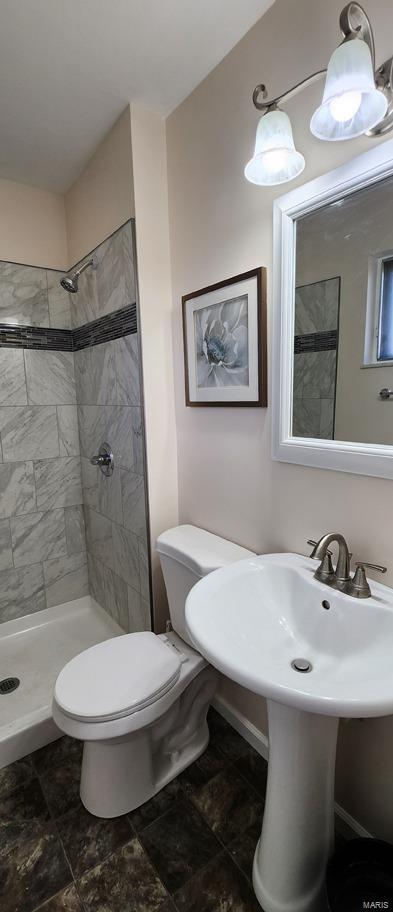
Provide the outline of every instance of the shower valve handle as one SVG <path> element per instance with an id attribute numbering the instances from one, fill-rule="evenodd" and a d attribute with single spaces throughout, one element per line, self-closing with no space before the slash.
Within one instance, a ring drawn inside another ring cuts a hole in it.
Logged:
<path id="1" fill-rule="evenodd" d="M 91 464 L 100 468 L 101 472 L 107 477 L 113 474 L 114 468 L 114 460 L 113 453 L 109 444 L 104 442 L 100 447 L 98 454 L 90 459 Z"/>
<path id="2" fill-rule="evenodd" d="M 92 457 L 90 461 L 92 465 L 97 466 L 105 466 L 110 465 L 110 456 L 107 454 L 103 455 L 99 455 L 99 456 Z"/>

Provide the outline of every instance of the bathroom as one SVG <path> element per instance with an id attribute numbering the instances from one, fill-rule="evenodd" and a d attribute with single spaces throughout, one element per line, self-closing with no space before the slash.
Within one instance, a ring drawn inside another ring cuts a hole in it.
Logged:
<path id="1" fill-rule="evenodd" d="M 0 158 L 0 391 L 0 909 L 4 912 L 316 912 L 327 909 L 326 866 L 352 842 L 393 844 L 392 776 L 393 704 L 389 689 L 391 595 L 393 584 L 389 506 L 392 465 L 393 342 L 389 314 L 393 150 L 390 89 L 379 72 L 369 90 L 388 103 L 374 120 L 387 128 L 366 136 L 369 124 L 343 142 L 325 142 L 309 125 L 321 105 L 328 62 L 347 32 L 371 49 L 372 41 L 357 3 L 343 16 L 341 3 L 318 0 L 218 0 L 217 4 L 149 3 L 72 3 L 5 1 L 0 41 L 3 131 Z M 290 117 L 298 171 L 280 183 L 247 180 L 243 170 L 253 156 L 257 128 L 278 112 L 263 103 L 289 92 L 277 106 Z M 292 694 L 276 703 L 268 675 L 277 640 L 267 640 L 276 580 L 290 607 L 282 625 L 307 623 L 289 660 L 310 661 L 310 675 L 288 665 Z M 387 0 L 367 4 L 375 45 L 375 70 L 392 56 L 393 11 Z M 192 348 L 199 306 L 215 299 L 228 307 L 219 319 L 229 347 L 218 364 L 214 326 L 206 329 L 203 349 Z M 242 590 L 241 567 L 262 567 L 273 595 L 261 624 Z M 318 670 L 315 641 L 323 629 L 322 655 L 337 710 L 327 714 L 313 689 Z M 319 830 L 316 894 L 310 898 L 306 849 Z M 199 392 L 192 368 L 210 347 L 209 375 Z M 317 617 L 306 623 L 309 593 L 318 594 Z M 226 354 L 237 356 L 237 378 L 231 386 Z M 243 366 L 245 326 L 250 328 L 246 381 Z M 309 588 L 296 615 L 295 597 L 302 585 Z M 218 615 L 221 593 L 227 592 L 223 624 Z M 364 676 L 362 701 L 351 686 Z M 124 679 L 132 701 L 122 705 Z M 340 592 L 339 563 L 347 581 Z M 285 807 L 276 797 L 287 788 Z"/>

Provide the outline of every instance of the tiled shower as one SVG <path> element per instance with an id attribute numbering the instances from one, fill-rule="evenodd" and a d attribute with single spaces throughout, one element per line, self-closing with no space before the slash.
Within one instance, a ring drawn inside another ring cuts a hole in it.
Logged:
<path id="1" fill-rule="evenodd" d="M 33 267 L 0 262 L 0 457 L 0 623 L 90 594 L 127 631 L 150 629 L 150 605 L 147 536 L 146 492 L 139 352 L 136 311 L 133 225 L 130 221 L 95 249 L 96 268 L 87 270 L 80 278 L 78 294 L 70 295 L 59 286 L 60 272 Z M 104 441 L 111 443 L 116 467 L 109 479 L 89 462 Z"/>
<path id="2" fill-rule="evenodd" d="M 295 297 L 295 327 L 293 393 L 293 425 L 292 429 L 294 436 L 329 439 L 334 439 L 337 362 L 339 330 L 340 277 L 329 279 L 297 287 Z"/>

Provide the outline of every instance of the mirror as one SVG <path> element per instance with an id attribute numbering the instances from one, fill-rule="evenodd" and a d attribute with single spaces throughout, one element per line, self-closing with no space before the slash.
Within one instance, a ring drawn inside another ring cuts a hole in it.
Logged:
<path id="1" fill-rule="evenodd" d="M 393 389 L 393 178 L 390 177 L 364 189 L 356 191 L 296 220 L 295 302 L 292 407 L 292 434 L 296 437 L 316 438 L 393 445 L 393 399 L 380 391 Z"/>
<path id="2" fill-rule="evenodd" d="M 273 262 L 273 360 L 272 391 L 273 413 L 273 458 L 298 464 L 393 478 L 393 140 L 387 140 L 330 172 L 295 189 L 274 201 Z"/>

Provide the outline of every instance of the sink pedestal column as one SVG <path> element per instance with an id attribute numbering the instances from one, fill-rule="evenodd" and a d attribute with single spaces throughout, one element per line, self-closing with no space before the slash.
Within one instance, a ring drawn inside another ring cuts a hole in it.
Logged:
<path id="1" fill-rule="evenodd" d="M 254 857 L 253 874 L 254 890 L 264 912 L 321 912 L 324 908 L 324 885 L 326 866 L 334 845 L 334 780 L 338 719 L 296 710 L 268 700 L 269 738 L 269 765 L 266 800 L 262 832 Z"/>

